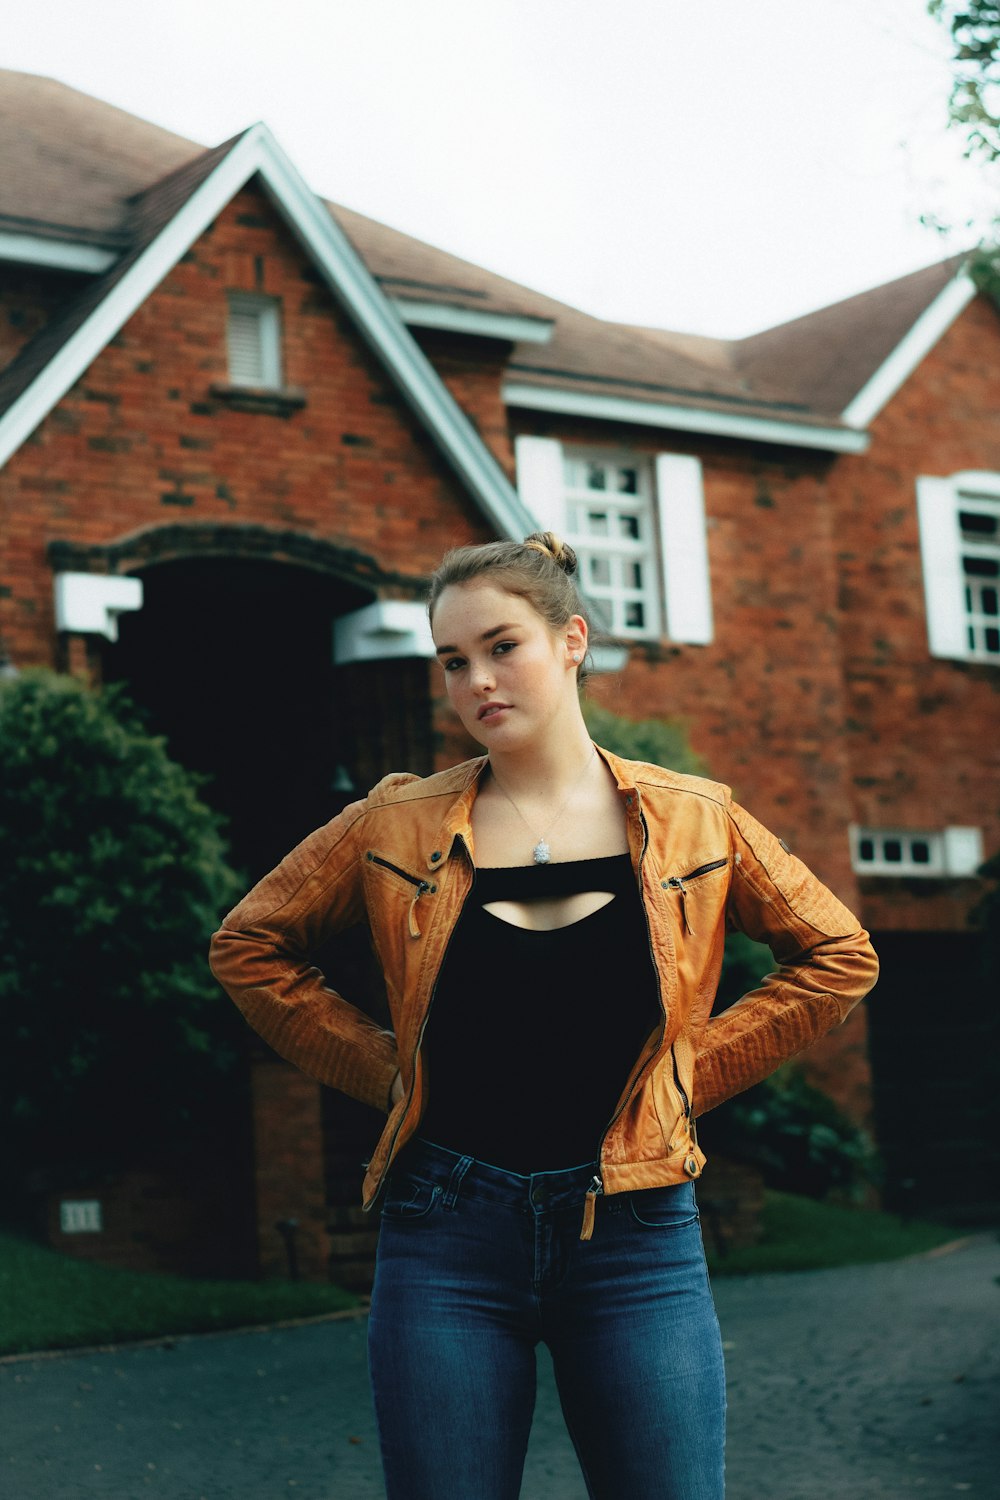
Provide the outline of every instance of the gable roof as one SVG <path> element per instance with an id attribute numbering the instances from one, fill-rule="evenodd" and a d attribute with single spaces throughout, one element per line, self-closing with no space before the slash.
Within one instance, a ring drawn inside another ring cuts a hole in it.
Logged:
<path id="1" fill-rule="evenodd" d="M 404 323 L 488 333 L 515 343 L 504 389 L 507 404 L 689 431 L 705 431 L 838 451 L 860 451 L 867 445 L 866 427 L 973 294 L 974 286 L 958 272 L 956 257 L 744 340 L 728 341 L 604 321 L 337 204 L 325 208 Z M 8 164 L 0 188 L 0 256 L 5 235 L 35 233 L 35 253 L 83 254 L 134 255 L 143 202 L 154 205 L 170 176 L 181 189 L 186 166 L 197 175 L 209 156 L 193 143 L 52 80 L 0 71 L 0 155 Z M 58 345 L 58 330 L 52 329 L 48 348 Z"/>
<path id="2" fill-rule="evenodd" d="M 131 202 L 131 247 L 104 276 L 87 286 L 62 317 L 42 330 L 21 352 L 0 381 L 0 466 L 38 425 L 222 209 L 252 176 L 258 177 L 280 214 L 312 257 L 328 286 L 384 365 L 499 535 L 519 537 L 534 529 L 534 521 L 487 448 L 380 291 L 332 217 L 306 185 L 265 126 L 258 124 L 224 145 L 195 157 Z"/>

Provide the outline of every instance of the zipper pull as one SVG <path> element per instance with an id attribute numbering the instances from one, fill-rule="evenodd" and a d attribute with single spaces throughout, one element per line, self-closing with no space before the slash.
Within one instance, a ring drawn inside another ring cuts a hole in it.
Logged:
<path id="1" fill-rule="evenodd" d="M 603 1182 L 598 1175 L 592 1177 L 591 1184 L 585 1196 L 585 1202 L 582 1229 L 580 1237 L 581 1241 L 589 1241 L 592 1236 L 595 1221 L 596 1197 L 604 1192 Z"/>
<path id="2" fill-rule="evenodd" d="M 422 935 L 417 921 L 416 910 L 417 903 L 422 895 L 431 888 L 427 882 L 421 881 L 416 887 L 409 909 L 408 918 L 408 928 L 410 936 L 415 939 Z"/>
<path id="3" fill-rule="evenodd" d="M 686 890 L 683 879 L 679 877 L 671 877 L 669 884 L 679 890 L 680 894 L 682 915 L 685 930 L 692 936 L 696 935 L 690 923 L 686 903 Z"/>

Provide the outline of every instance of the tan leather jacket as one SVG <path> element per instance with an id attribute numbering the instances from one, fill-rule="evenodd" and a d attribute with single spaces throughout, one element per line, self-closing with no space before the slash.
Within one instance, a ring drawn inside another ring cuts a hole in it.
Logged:
<path id="1" fill-rule="evenodd" d="M 693 1135 L 693 1118 L 761 1079 L 844 1019 L 875 982 L 878 960 L 854 916 L 776 838 L 733 802 L 728 787 L 599 751 L 616 778 L 626 815 L 629 847 L 644 906 L 660 985 L 662 1019 L 635 1063 L 602 1141 L 596 1192 L 611 1193 L 674 1183 L 699 1175 L 705 1159 Z M 396 1151 L 417 1131 L 425 1100 L 421 1039 L 444 953 L 473 879 L 471 809 L 486 759 L 480 758 L 427 778 L 393 774 L 304 841 L 229 914 L 212 942 L 212 969 L 252 1026 L 274 1049 L 321 1082 L 385 1110 L 398 1067 L 406 1091 L 390 1115 L 367 1171 L 363 1202 L 370 1207 Z M 367 918 L 384 975 L 394 1031 L 388 1033 L 329 987 L 309 957 L 337 931 Z M 770 946 L 779 967 L 737 1003 L 714 1017 L 710 1014 L 720 972 L 727 924 Z"/>

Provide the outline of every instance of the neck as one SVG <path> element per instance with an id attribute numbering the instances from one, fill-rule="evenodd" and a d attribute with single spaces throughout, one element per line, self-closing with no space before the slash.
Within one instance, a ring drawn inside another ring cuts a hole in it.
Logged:
<path id="1" fill-rule="evenodd" d="M 542 742 L 534 741 L 531 745 L 515 751 L 491 752 L 488 760 L 495 777 L 504 790 L 516 797 L 538 795 L 557 797 L 562 790 L 571 788 L 583 774 L 593 754 L 593 743 L 581 718 L 573 732 L 554 733 Z"/>

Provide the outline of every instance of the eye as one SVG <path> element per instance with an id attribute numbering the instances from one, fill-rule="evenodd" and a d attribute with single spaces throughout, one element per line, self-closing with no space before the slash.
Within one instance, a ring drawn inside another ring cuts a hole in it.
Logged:
<path id="1" fill-rule="evenodd" d="M 503 641 L 496 644 L 493 650 L 493 654 L 507 654 L 516 647 L 517 643 L 513 641 Z"/>
<path id="2" fill-rule="evenodd" d="M 442 667 L 445 673 L 453 672 L 465 664 L 464 659 L 457 657 L 453 657 L 442 662 Z"/>

